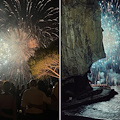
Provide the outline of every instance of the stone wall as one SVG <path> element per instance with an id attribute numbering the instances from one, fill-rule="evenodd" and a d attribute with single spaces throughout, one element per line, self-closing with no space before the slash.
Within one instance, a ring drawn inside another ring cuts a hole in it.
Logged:
<path id="1" fill-rule="evenodd" d="M 102 39 L 103 35 L 102 37 L 101 18 L 101 14 L 99 6 L 96 0 L 62 0 L 62 78 L 63 80 L 69 77 L 74 76 L 83 75 L 88 71 L 90 66 L 96 61 L 104 57 L 106 57 L 105 56 Z"/>

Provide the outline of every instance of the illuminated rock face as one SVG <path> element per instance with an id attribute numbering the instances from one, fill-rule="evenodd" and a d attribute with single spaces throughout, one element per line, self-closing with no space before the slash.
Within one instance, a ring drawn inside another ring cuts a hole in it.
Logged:
<path id="1" fill-rule="evenodd" d="M 96 0 L 63 0 L 62 3 L 63 4 L 62 7 L 62 79 L 65 79 L 72 76 L 84 75 L 89 69 L 89 68 L 91 65 L 93 63 L 99 59 L 100 59 L 106 56 L 105 55 L 102 41 L 102 37 L 101 18 L 101 14 L 100 9 Z"/>

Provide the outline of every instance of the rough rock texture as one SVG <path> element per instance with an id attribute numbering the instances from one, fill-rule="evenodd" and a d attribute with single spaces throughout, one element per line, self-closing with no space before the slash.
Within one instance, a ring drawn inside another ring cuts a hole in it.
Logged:
<path id="1" fill-rule="evenodd" d="M 69 77 L 73 76 L 84 75 L 89 69 L 89 68 L 91 65 L 93 63 L 99 59 L 100 59 L 106 56 L 105 55 L 102 41 L 102 37 L 101 18 L 101 14 L 100 9 L 96 0 L 62 0 L 62 78 L 63 80 Z"/>

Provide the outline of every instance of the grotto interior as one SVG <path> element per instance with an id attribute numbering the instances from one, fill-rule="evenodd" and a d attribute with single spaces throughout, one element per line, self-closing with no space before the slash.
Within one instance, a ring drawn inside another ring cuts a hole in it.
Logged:
<path id="1" fill-rule="evenodd" d="M 69 108 L 73 108 L 79 105 L 108 100 L 118 93 L 116 92 L 108 86 L 107 86 L 106 82 L 108 82 L 108 74 L 111 73 L 114 68 L 114 67 L 111 68 L 110 60 L 111 60 L 113 66 L 113 58 L 118 57 L 118 56 L 112 56 L 111 57 L 111 59 L 108 58 L 110 52 L 112 55 L 115 53 L 111 53 L 111 49 L 115 48 L 118 41 L 115 41 L 115 45 L 111 48 L 111 45 L 113 45 L 113 42 L 109 42 L 114 39 L 115 39 L 115 36 L 111 35 L 111 30 L 109 30 L 110 25 L 107 26 L 108 20 L 105 14 L 101 15 L 104 10 L 101 10 L 101 4 L 99 3 L 95 0 L 62 0 L 62 80 L 61 84 L 62 88 L 61 87 L 62 105 L 62 110 L 65 110 Z M 94 89 L 92 86 L 93 82 L 95 84 L 100 84 L 102 83 L 106 85 L 101 87 L 99 87 Z M 109 37 L 107 42 L 104 39 L 106 36 Z M 114 66 L 118 64 L 114 62 Z M 107 71 L 109 68 L 109 73 L 104 70 L 106 70 Z M 102 96 L 100 95 L 104 93 L 105 94 L 101 97 Z M 94 96 L 98 96 L 95 99 Z M 104 23 L 103 25 L 103 21 L 105 21 Z M 111 77 L 109 74 L 109 78 Z M 108 62 L 109 64 L 106 63 Z M 82 100 L 85 99 L 87 100 Z"/>

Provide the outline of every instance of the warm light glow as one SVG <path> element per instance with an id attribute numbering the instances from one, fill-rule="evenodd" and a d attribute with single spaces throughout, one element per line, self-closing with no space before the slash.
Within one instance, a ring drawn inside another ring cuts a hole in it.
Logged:
<path id="1" fill-rule="evenodd" d="M 39 1 L 25 0 L 20 0 L 22 1 L 16 0 L 3 0 L 3 5 L 4 5 L 0 11 L 0 62 L 0 79 L 17 81 L 23 83 L 26 81 L 30 80 L 32 76 L 27 62 L 31 56 L 34 56 L 35 50 L 39 47 L 44 47 L 42 48 L 48 47 L 52 40 L 53 41 L 57 39 L 58 39 L 58 31 L 59 33 L 58 26 L 58 14 L 59 12 L 58 7 L 55 6 L 55 7 L 51 5 L 51 0 L 46 1 L 46 0 Z"/>
<path id="2" fill-rule="evenodd" d="M 23 31 L 25 30 L 14 28 L 10 28 L 8 32 L 4 33 L 0 33 L 0 35 L 2 38 L 0 40 L 1 44 L 0 49 L 0 67 L 1 65 L 0 70 L 1 77 L 3 80 L 4 76 L 12 76 L 12 78 L 15 74 L 17 78 L 20 74 L 22 74 L 26 76 L 28 76 L 25 74 L 29 74 L 28 69 L 29 71 L 29 66 L 27 64 L 28 59 L 32 56 L 34 56 L 35 49 L 38 47 L 37 41 L 31 34 L 31 36 L 25 32 Z"/>

